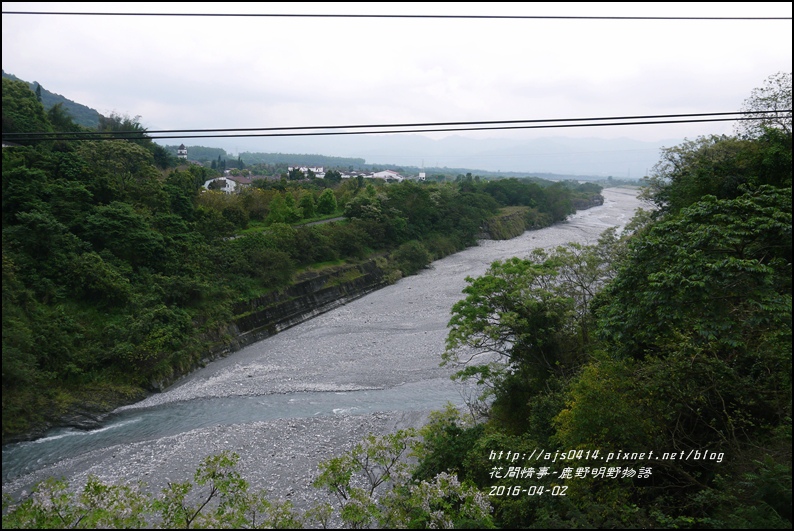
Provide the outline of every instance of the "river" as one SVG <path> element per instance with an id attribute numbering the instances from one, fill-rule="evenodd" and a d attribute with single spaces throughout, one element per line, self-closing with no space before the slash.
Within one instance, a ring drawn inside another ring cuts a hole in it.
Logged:
<path id="1" fill-rule="evenodd" d="M 447 401 L 461 406 L 468 391 L 449 379 L 455 368 L 440 366 L 452 304 L 461 299 L 466 277 L 482 275 L 494 260 L 526 255 L 534 248 L 549 248 L 569 242 L 595 243 L 602 231 L 613 226 L 623 226 L 642 205 L 634 189 L 604 189 L 605 204 L 573 214 L 567 222 L 502 241 L 484 240 L 479 245 L 433 263 L 423 271 L 243 349 L 194 372 L 164 392 L 113 412 L 101 428 L 88 431 L 57 429 L 38 440 L 3 446 L 3 492 L 15 496 L 46 476 L 64 477 L 79 486 L 90 473 L 109 483 L 142 479 L 155 490 L 169 481 L 186 481 L 204 456 L 228 449 L 241 455 L 239 470 L 254 488 L 266 488 L 273 498 L 292 499 L 299 507 L 317 499 L 309 487 L 318 462 L 340 454 L 369 433 L 388 433 L 397 428 L 422 425 L 429 411 L 441 409 Z"/>

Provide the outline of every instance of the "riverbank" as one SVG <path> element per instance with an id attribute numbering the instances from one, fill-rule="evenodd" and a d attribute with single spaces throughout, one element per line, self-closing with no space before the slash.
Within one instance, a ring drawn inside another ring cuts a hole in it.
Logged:
<path id="1" fill-rule="evenodd" d="M 59 389 L 47 396 L 39 395 L 31 396 L 28 402 L 33 422 L 16 431 L 4 429 L 3 444 L 39 439 L 54 428 L 94 429 L 100 427 L 109 413 L 120 407 L 138 402 L 153 394 L 162 392 L 195 371 L 238 350 L 363 296 L 392 283 L 401 276 L 398 266 L 388 256 L 381 253 L 355 263 L 348 263 L 326 268 L 319 272 L 308 271 L 299 275 L 290 286 L 257 298 L 233 305 L 231 320 L 213 334 L 212 338 L 198 338 L 204 346 L 195 355 L 186 357 L 148 382 L 145 389 L 114 381 L 110 379 L 77 388 Z M 484 225 L 480 239 L 513 239 L 528 230 L 537 230 L 552 223 L 549 216 L 540 216 L 528 207 L 511 207 L 503 210 Z M 596 195 L 586 200 L 579 200 L 575 207 L 582 210 L 601 205 L 604 197 Z"/>
<path id="2" fill-rule="evenodd" d="M 455 369 L 438 367 L 445 345 L 450 308 L 460 297 L 467 276 L 480 276 L 494 260 L 526 255 L 532 249 L 553 247 L 571 241 L 593 244 L 604 229 L 625 224 L 639 205 L 635 191 L 610 189 L 604 191 L 605 205 L 576 213 L 566 222 L 537 231 L 527 232 L 512 240 L 484 240 L 479 245 L 433 263 L 430 268 L 247 347 L 186 377 L 163 393 L 156 394 L 127 408 L 160 410 L 175 402 L 200 404 L 200 399 L 218 397 L 285 395 L 299 399 L 304 392 L 345 393 L 349 391 L 387 389 L 424 382 L 435 387 L 440 379 L 447 379 Z M 142 479 L 155 490 L 167 481 L 181 481 L 190 476 L 204 456 L 226 449 L 240 454 L 240 470 L 254 488 L 266 488 L 275 499 L 312 501 L 319 494 L 310 487 L 318 461 L 342 454 L 369 433 L 384 434 L 401 427 L 421 426 L 429 409 L 358 414 L 354 411 L 341 411 L 326 415 L 199 428 L 175 435 L 162 436 L 150 435 L 143 442 L 129 443 L 122 441 L 89 453 L 66 458 L 51 466 L 4 483 L 2 491 L 13 494 L 29 488 L 31 484 L 48 476 L 64 476 L 77 486 L 92 474 L 107 482 Z"/>

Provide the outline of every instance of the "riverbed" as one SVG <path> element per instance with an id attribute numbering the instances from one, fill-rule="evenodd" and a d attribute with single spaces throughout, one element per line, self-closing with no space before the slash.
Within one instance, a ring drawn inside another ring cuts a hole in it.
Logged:
<path id="1" fill-rule="evenodd" d="M 47 476 L 65 477 L 73 485 L 82 485 L 90 473 L 107 482 L 145 481 L 155 492 L 171 481 L 186 481 L 205 456 L 227 450 L 240 454 L 239 469 L 253 489 L 265 488 L 273 499 L 289 500 L 303 508 L 324 497 L 310 486 L 317 473 L 318 462 L 341 454 L 370 433 L 385 434 L 400 428 L 422 426 L 430 411 L 441 409 L 447 401 L 462 407 L 466 391 L 448 378 L 457 369 L 440 366 L 452 305 L 462 298 L 467 276 L 481 276 L 493 261 L 525 255 L 535 248 L 549 248 L 569 242 L 593 244 L 608 227 L 624 225 L 643 204 L 636 196 L 638 190 L 617 188 L 603 190 L 605 204 L 572 215 L 567 222 L 502 241 L 484 240 L 479 245 L 433 263 L 423 271 L 243 349 L 194 372 L 164 392 L 113 412 L 103 427 L 89 432 L 58 430 L 39 440 L 3 447 L 3 492 L 16 495 Z"/>

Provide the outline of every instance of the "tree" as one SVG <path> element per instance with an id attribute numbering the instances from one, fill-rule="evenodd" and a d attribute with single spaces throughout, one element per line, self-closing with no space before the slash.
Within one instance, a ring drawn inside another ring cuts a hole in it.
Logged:
<path id="1" fill-rule="evenodd" d="M 159 232 L 152 230 L 147 220 L 128 203 L 115 201 L 107 205 L 98 207 L 86 219 L 84 223 L 84 233 L 86 238 L 91 241 L 97 250 L 108 249 L 116 256 L 134 265 L 144 267 L 151 267 L 163 260 L 164 256 L 164 239 Z"/>
<path id="2" fill-rule="evenodd" d="M 713 349 L 726 355 L 751 349 L 787 329 L 790 335 L 791 274 L 791 190 L 765 186 L 734 199 L 720 200 L 712 196 L 706 196 L 677 215 L 651 226 L 632 246 L 631 261 L 604 293 L 598 307 L 601 334 L 617 357 L 641 357 L 651 354 L 662 355 L 668 348 L 685 340 L 693 347 Z"/>
<path id="3" fill-rule="evenodd" d="M 151 139 L 147 138 L 145 134 L 146 130 L 140 122 L 140 116 L 131 117 L 127 115 L 121 115 L 114 112 L 107 116 L 100 116 L 99 122 L 98 131 L 103 132 L 114 132 L 118 133 L 118 138 L 135 140 L 137 144 L 146 145 L 151 144 Z"/>
<path id="4" fill-rule="evenodd" d="M 740 185 L 750 182 L 757 175 L 757 165 L 753 164 L 751 153 L 754 149 L 752 140 L 742 140 L 734 137 L 713 135 L 699 137 L 695 140 L 687 140 L 680 145 L 669 148 L 663 148 L 661 158 L 653 168 L 644 197 L 655 203 L 658 209 L 664 212 L 676 212 L 698 201 L 705 195 L 713 195 L 720 199 L 736 197 Z"/>
<path id="5" fill-rule="evenodd" d="M 51 132 L 52 128 L 48 120 L 44 109 L 27 83 L 3 77 L 2 82 L 2 134 L 17 133 L 34 133 Z M 20 143 L 29 143 L 24 140 L 16 140 Z"/>
<path id="6" fill-rule="evenodd" d="M 792 130 L 792 72 L 779 72 L 768 77 L 763 87 L 753 89 L 750 96 L 745 100 L 742 106 L 742 111 L 747 113 L 746 117 L 754 119 L 738 122 L 735 128 L 738 134 L 744 137 L 755 138 L 761 136 L 767 128 L 778 129 L 791 136 Z M 757 119 L 759 111 L 765 112 L 762 119 Z"/>
<path id="7" fill-rule="evenodd" d="M 151 207 L 164 206 L 167 199 L 160 182 L 160 174 L 154 166 L 154 158 L 150 150 L 145 147 L 123 140 L 103 140 L 99 141 L 82 141 L 76 149 L 86 162 L 88 169 L 84 178 L 88 180 L 88 186 L 97 201 L 109 203 L 114 200 L 130 200 L 150 205 Z"/>
<path id="8" fill-rule="evenodd" d="M 523 366 L 530 367 L 539 376 L 569 370 L 579 364 L 584 347 L 589 341 L 589 330 L 593 326 L 589 310 L 594 295 L 614 273 L 611 262 L 620 249 L 613 230 L 603 236 L 598 245 L 584 246 L 574 243 L 559 247 L 550 253 L 538 248 L 525 259 L 516 257 L 493 263 L 484 276 L 466 279 L 469 284 L 463 291 L 467 297 L 453 306 L 446 352 L 443 357 L 444 363 L 462 362 L 461 354 L 470 359 L 474 354 L 492 352 L 505 358 L 511 371 Z M 613 250 L 607 254 L 603 251 L 608 247 Z"/>
<path id="9" fill-rule="evenodd" d="M 249 492 L 249 485 L 236 469 L 239 454 L 226 451 L 204 458 L 190 481 L 169 483 L 158 496 L 146 493 L 144 484 L 106 485 L 91 475 L 81 493 L 70 490 L 65 481 L 50 479 L 36 485 L 31 496 L 15 505 L 7 495 L 3 494 L 3 528 L 50 528 L 59 529 L 82 528 L 145 528 L 153 526 L 157 528 L 209 528 L 220 529 L 263 528 L 294 529 L 303 527 L 302 519 L 294 512 L 290 502 L 269 502 L 264 491 Z"/>
<path id="10" fill-rule="evenodd" d="M 392 255 L 392 259 L 397 266 L 402 272 L 404 276 L 412 275 L 418 272 L 432 261 L 432 256 L 424 246 L 418 240 L 412 240 L 401 245 Z"/>
<path id="11" fill-rule="evenodd" d="M 307 191 L 302 194 L 299 202 L 298 207 L 301 211 L 304 218 L 309 219 L 315 216 L 316 210 L 316 205 L 315 201 L 314 196 L 311 191 Z"/>
<path id="12" fill-rule="evenodd" d="M 269 225 L 276 223 L 294 223 L 302 219 L 301 211 L 295 205 L 294 197 L 288 192 L 284 194 L 278 194 L 274 196 L 269 205 L 269 212 L 265 222 Z"/>
<path id="13" fill-rule="evenodd" d="M 325 189 L 320 195 L 317 201 L 316 208 L 317 213 L 325 215 L 332 214 L 338 209 L 337 202 L 333 189 Z"/>
<path id="14" fill-rule="evenodd" d="M 50 108 L 47 114 L 48 118 L 52 125 L 54 130 L 61 132 L 80 131 L 81 127 L 75 123 L 69 113 L 64 109 L 63 102 L 59 102 L 59 103 Z"/>
<path id="15" fill-rule="evenodd" d="M 327 490 L 336 499 L 342 521 L 351 528 L 365 528 L 375 524 L 382 528 L 493 528 L 490 501 L 473 485 L 460 482 L 456 475 L 443 472 L 428 480 L 412 481 L 409 467 L 405 461 L 405 455 L 412 446 L 418 446 L 415 429 L 406 429 L 380 437 L 370 435 L 344 455 L 322 462 L 318 466 L 320 473 L 313 483 L 314 487 Z"/>
<path id="16" fill-rule="evenodd" d="M 562 383 L 575 374 L 587 359 L 592 319 L 588 310 L 593 295 L 610 276 L 609 256 L 605 256 L 597 246 L 587 247 L 571 244 L 548 253 L 539 248 L 524 260 L 517 257 L 493 263 L 485 275 L 475 279 L 467 277 L 466 298 L 453 305 L 446 350 L 442 357 L 442 365 L 451 363 L 464 366 L 454 377 L 461 379 L 473 379 L 485 389 L 478 400 L 484 402 L 494 397 L 490 415 L 500 419 L 502 428 L 517 435 L 531 428 L 536 431 L 547 429 L 548 413 L 537 409 L 544 409 L 543 402 L 553 400 Z M 477 355 L 489 355 L 487 363 L 470 364 Z"/>
<path id="17" fill-rule="evenodd" d="M 37 101 L 40 103 L 42 102 L 42 94 L 41 92 L 42 88 L 40 84 L 38 83 L 37 82 L 36 90 L 35 92 Z"/>
<path id="18" fill-rule="evenodd" d="M 335 170 L 330 170 L 325 173 L 324 180 L 332 184 L 337 184 L 341 181 L 342 177 L 340 172 Z"/>

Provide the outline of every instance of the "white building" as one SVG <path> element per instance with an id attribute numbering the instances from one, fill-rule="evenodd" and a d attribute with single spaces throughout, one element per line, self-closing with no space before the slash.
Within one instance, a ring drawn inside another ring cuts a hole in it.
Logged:
<path id="1" fill-rule="evenodd" d="M 187 159 L 187 149 L 185 145 L 184 144 L 180 144 L 177 151 L 177 158 L 182 159 Z"/>
<path id="2" fill-rule="evenodd" d="M 387 180 L 393 180 L 400 181 L 404 180 L 404 177 L 398 173 L 392 170 L 385 170 L 380 172 L 376 172 L 372 174 L 372 177 Z"/>
<path id="3" fill-rule="evenodd" d="M 205 189 L 209 189 L 210 183 L 217 182 L 218 190 L 227 193 L 231 193 L 240 191 L 244 187 L 248 186 L 252 183 L 251 179 L 245 177 L 225 175 L 227 176 L 214 178 L 205 182 L 203 186 Z"/>
<path id="4" fill-rule="evenodd" d="M 292 171 L 295 169 L 299 170 L 306 177 L 310 171 L 313 173 L 316 178 L 324 178 L 325 174 L 324 167 L 288 167 L 288 171 Z"/>

